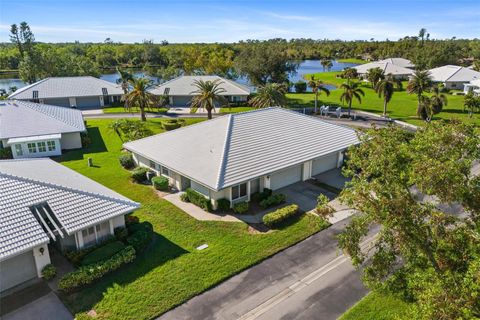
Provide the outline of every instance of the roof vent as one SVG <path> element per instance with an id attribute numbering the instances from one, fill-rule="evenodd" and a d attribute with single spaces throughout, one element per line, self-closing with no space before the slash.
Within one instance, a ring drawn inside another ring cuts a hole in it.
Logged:
<path id="1" fill-rule="evenodd" d="M 32 206 L 30 209 L 34 215 L 36 219 L 41 225 L 44 231 L 54 240 L 56 239 L 56 235 L 60 235 L 61 238 L 64 238 L 64 235 L 61 229 L 61 225 L 59 221 L 55 215 L 52 210 L 46 202 L 40 204 Z"/>
<path id="2" fill-rule="evenodd" d="M 34 100 L 38 99 L 38 92 L 39 91 L 35 90 L 31 93 L 33 94 L 33 98 Z"/>
<path id="3" fill-rule="evenodd" d="M 170 88 L 168 87 L 164 89 L 164 93 L 162 94 L 167 95 L 168 95 L 170 90 Z"/>
<path id="4" fill-rule="evenodd" d="M 102 92 L 104 96 L 105 94 L 105 96 L 109 94 L 108 93 L 107 88 L 102 88 Z"/>

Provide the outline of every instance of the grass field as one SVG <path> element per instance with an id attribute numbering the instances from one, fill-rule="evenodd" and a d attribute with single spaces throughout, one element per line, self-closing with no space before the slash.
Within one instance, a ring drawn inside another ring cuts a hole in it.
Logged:
<path id="1" fill-rule="evenodd" d="M 103 108 L 103 113 L 137 113 L 139 112 L 135 110 L 131 111 L 128 111 L 122 106 L 107 106 Z M 160 109 L 155 109 L 155 111 L 149 112 L 151 111 L 146 111 L 149 113 L 155 113 L 159 114 L 164 113 L 169 109 L 166 108 L 158 108 Z"/>
<path id="2" fill-rule="evenodd" d="M 108 126 L 112 120 L 89 120 L 87 122 L 92 144 L 86 149 L 67 152 L 58 160 L 63 164 L 140 203 L 142 207 L 135 213 L 141 220 L 146 220 L 153 224 L 155 235 L 152 245 L 132 263 L 104 277 L 91 286 L 73 294 L 65 295 L 61 297 L 73 314 L 86 319 L 85 312 L 93 309 L 98 313 L 97 319 L 150 319 L 166 311 L 250 266 L 326 227 L 327 223 L 311 215 L 304 215 L 295 219 L 281 229 L 265 234 L 252 234 L 245 223 L 213 222 L 197 221 L 170 203 L 158 197 L 151 187 L 132 183 L 129 178 L 129 172 L 123 169 L 119 164 L 118 158 L 121 153 L 122 142 Z M 149 119 L 148 126 L 155 132 L 162 132 L 160 119 Z M 197 252 L 196 247 L 205 243 L 209 245 L 208 249 Z M 93 159 L 93 167 L 86 166 L 88 157 Z M 187 119 L 189 125 L 203 119 Z"/>
<path id="3" fill-rule="evenodd" d="M 365 297 L 339 318 L 339 320 L 369 320 L 373 319 L 378 320 L 394 320 L 407 319 L 407 311 L 410 305 L 394 297 L 383 294 L 372 292 Z"/>
<path id="4" fill-rule="evenodd" d="M 390 103 L 387 105 L 387 113 L 393 118 L 418 125 L 424 123 L 416 117 L 417 99 L 416 95 L 409 95 L 404 89 L 395 92 Z M 448 105 L 444 107 L 443 111 L 435 116 L 434 119 L 443 119 L 450 120 L 457 119 L 466 122 L 480 125 L 480 115 L 478 114 L 470 118 L 467 113 L 463 111 L 463 105 L 464 97 L 448 94 Z M 365 93 L 361 104 L 355 100 L 352 105 L 352 108 L 379 114 L 383 113 L 383 99 L 378 96 L 368 83 L 364 83 L 362 88 Z M 314 95 L 310 93 L 301 94 L 291 93 L 287 95 L 290 105 L 297 105 L 314 106 Z M 319 96 L 319 105 L 341 105 L 340 98 L 342 91 L 341 89 L 334 89 L 328 97 L 323 93 Z M 340 86 L 345 80 L 336 77 L 337 72 L 328 72 L 324 73 L 316 73 L 315 77 L 329 84 Z M 406 88 L 406 81 L 404 86 Z"/>
<path id="5" fill-rule="evenodd" d="M 345 63 L 349 63 L 362 64 L 368 63 L 368 61 L 362 59 L 352 58 L 347 58 L 343 59 L 337 59 L 337 62 Z"/>

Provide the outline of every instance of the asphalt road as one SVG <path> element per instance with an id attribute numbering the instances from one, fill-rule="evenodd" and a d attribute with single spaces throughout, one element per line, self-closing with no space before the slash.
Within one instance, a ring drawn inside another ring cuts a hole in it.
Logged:
<path id="1" fill-rule="evenodd" d="M 349 220 L 339 222 L 327 229 L 283 251 L 255 266 L 235 276 L 206 292 L 190 300 L 158 318 L 163 320 L 170 319 L 270 319 L 335 319 L 352 306 L 368 292 L 361 282 L 359 273 L 353 269 L 348 258 L 338 252 L 337 243 L 334 236 L 340 232 Z"/>

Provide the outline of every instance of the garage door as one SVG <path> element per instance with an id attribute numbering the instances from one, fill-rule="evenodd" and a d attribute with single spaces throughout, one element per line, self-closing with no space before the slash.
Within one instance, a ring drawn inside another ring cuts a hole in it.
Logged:
<path id="1" fill-rule="evenodd" d="M 191 103 L 191 98 L 193 97 L 187 96 L 174 96 L 173 99 L 173 106 L 180 107 L 186 107 L 190 105 Z"/>
<path id="2" fill-rule="evenodd" d="M 319 174 L 332 169 L 336 168 L 337 166 L 338 153 L 336 153 L 329 155 L 313 160 L 312 165 L 312 176 Z"/>
<path id="3" fill-rule="evenodd" d="M 70 107 L 70 103 L 68 98 L 55 98 L 53 99 L 45 99 L 44 102 L 46 104 L 65 107 Z"/>
<path id="4" fill-rule="evenodd" d="M 80 98 L 76 98 L 76 100 L 77 108 L 82 109 L 94 108 L 98 108 L 101 107 L 99 97 L 82 97 Z"/>
<path id="5" fill-rule="evenodd" d="M 299 166 L 292 167 L 285 170 L 280 171 L 271 175 L 270 180 L 270 186 L 272 190 L 275 190 L 287 186 L 296 182 L 301 181 L 302 177 L 302 165 L 297 165 Z"/>
<path id="6" fill-rule="evenodd" d="M 10 288 L 37 277 L 36 267 L 32 251 L 27 252 L 1 262 L 0 263 L 0 292 Z"/>

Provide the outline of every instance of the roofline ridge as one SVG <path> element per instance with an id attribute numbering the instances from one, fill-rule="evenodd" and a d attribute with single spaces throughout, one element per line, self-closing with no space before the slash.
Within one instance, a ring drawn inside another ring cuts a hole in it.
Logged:
<path id="1" fill-rule="evenodd" d="M 223 178 L 224 178 L 226 162 L 227 157 L 231 138 L 231 133 L 233 118 L 232 114 L 227 115 L 229 116 L 226 133 L 224 142 L 224 146 L 222 151 L 221 160 L 217 177 L 217 180 L 215 186 L 218 191 L 220 189 L 219 188 Z"/>
<path id="2" fill-rule="evenodd" d="M 44 82 L 50 78 L 51 77 L 47 77 L 47 78 L 42 79 L 34 83 L 28 85 L 24 87 L 18 89 L 6 98 L 10 99 L 16 95 L 21 93 L 29 89 L 33 88 L 38 85 Z"/>
<path id="3" fill-rule="evenodd" d="M 251 93 L 250 89 L 248 87 L 238 83 L 230 79 L 225 78 L 218 76 L 216 77 L 218 77 L 224 81 L 226 81 L 232 85 L 235 86 L 240 89 L 246 91 L 248 91 L 249 96 Z"/>
<path id="4" fill-rule="evenodd" d="M 179 76 L 169 80 L 163 83 L 154 85 L 151 89 L 152 90 L 158 89 L 161 86 L 163 86 L 174 81 L 179 79 L 180 78 L 186 76 L 182 74 L 183 75 L 179 75 Z"/>
<path id="5" fill-rule="evenodd" d="M 4 173 L 5 172 L 0 172 L 0 176 L 5 176 L 11 178 L 25 181 L 46 186 L 60 189 L 72 192 L 86 195 L 90 196 L 99 197 L 105 200 L 115 201 L 120 202 L 124 204 L 136 206 L 137 208 L 141 205 L 139 203 L 132 201 L 128 201 L 108 196 L 92 192 L 77 189 L 68 187 L 61 185 L 37 180 L 16 175 Z M 91 179 L 85 176 L 84 177 L 91 180 Z"/>
<path id="6" fill-rule="evenodd" d="M 445 81 L 448 81 L 450 79 L 464 68 L 465 67 L 459 66 L 455 66 L 458 67 L 456 71 L 454 72 L 447 78 L 446 79 Z"/>

